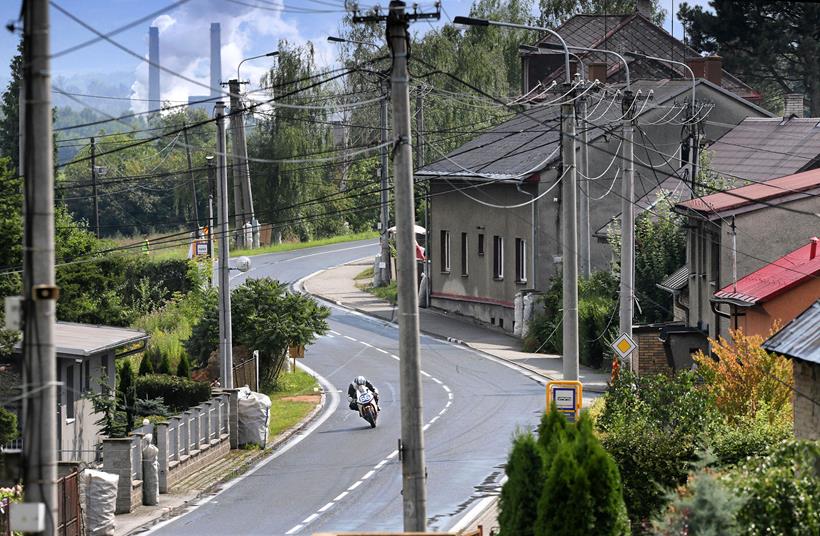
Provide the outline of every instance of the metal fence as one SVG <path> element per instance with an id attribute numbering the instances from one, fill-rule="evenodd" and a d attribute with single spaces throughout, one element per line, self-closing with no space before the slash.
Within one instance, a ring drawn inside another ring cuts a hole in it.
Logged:
<path id="1" fill-rule="evenodd" d="M 80 504 L 79 481 L 79 472 L 75 471 L 57 480 L 58 488 L 58 522 L 55 534 L 59 536 L 81 536 L 83 532 L 82 520 Z"/>

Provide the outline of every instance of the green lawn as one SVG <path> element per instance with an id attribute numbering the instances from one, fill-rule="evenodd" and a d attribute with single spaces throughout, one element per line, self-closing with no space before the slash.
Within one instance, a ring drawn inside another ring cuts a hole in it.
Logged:
<path id="1" fill-rule="evenodd" d="M 312 411 L 320 399 L 321 392 L 318 384 L 312 376 L 298 369 L 295 373 L 282 372 L 276 387 L 264 391 L 271 397 L 272 405 L 270 415 L 269 433 L 272 438 L 298 423 Z"/>
<path id="2" fill-rule="evenodd" d="M 231 250 L 231 257 L 246 255 L 247 256 L 288 251 L 314 247 L 328 245 L 345 242 L 377 238 L 379 235 L 377 231 L 368 231 L 364 232 L 337 236 L 323 239 L 313 240 L 305 242 L 288 242 L 255 249 L 251 249 Z"/>

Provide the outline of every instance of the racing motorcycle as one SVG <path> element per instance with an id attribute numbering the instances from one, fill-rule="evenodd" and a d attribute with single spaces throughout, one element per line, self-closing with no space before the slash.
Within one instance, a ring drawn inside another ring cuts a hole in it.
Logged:
<path id="1" fill-rule="evenodd" d="M 364 419 L 370 424 L 371 428 L 375 428 L 376 426 L 378 413 L 378 408 L 376 404 L 374 393 L 369 390 L 365 385 L 356 385 L 356 398 L 359 414 Z"/>

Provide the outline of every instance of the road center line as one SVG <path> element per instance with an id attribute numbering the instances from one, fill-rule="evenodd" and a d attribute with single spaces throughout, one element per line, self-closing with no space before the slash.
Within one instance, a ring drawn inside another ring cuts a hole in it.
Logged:
<path id="1" fill-rule="evenodd" d="M 294 534 L 300 531 L 304 526 L 303 524 L 298 524 L 300 525 L 297 525 L 288 531 L 287 530 L 286 535 L 289 535 Z"/>
<path id="2" fill-rule="evenodd" d="M 354 490 L 362 484 L 362 481 L 360 480 L 356 482 L 347 489 L 347 491 L 352 491 Z"/>
<path id="3" fill-rule="evenodd" d="M 346 339 L 351 340 L 349 341 L 357 342 L 357 339 L 351 337 L 346 335 L 342 336 Z"/>
<path id="4" fill-rule="evenodd" d="M 430 378 L 431 376 L 431 375 L 424 371 L 421 371 L 421 374 L 426 377 Z"/>
<path id="5" fill-rule="evenodd" d="M 360 479 L 363 481 L 368 479 L 374 475 L 375 474 L 375 470 L 372 470 L 368 472 Z"/>
<path id="6" fill-rule="evenodd" d="M 327 511 L 329 509 L 334 506 L 335 503 L 333 502 L 329 502 L 317 511 L 320 513 Z"/>
<path id="7" fill-rule="evenodd" d="M 349 492 L 347 491 L 343 491 L 345 492 L 340 493 L 337 497 L 333 499 L 333 502 L 335 502 L 339 501 L 349 494 Z"/>

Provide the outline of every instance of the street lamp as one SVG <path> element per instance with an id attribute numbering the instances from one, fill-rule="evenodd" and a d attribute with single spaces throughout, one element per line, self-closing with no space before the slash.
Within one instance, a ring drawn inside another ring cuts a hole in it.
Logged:
<path id="1" fill-rule="evenodd" d="M 454 24 L 459 24 L 471 26 L 495 26 L 545 32 L 549 33 L 557 38 L 561 42 L 565 55 L 565 63 L 566 83 L 571 85 L 570 66 L 570 55 L 569 48 L 563 38 L 554 30 L 544 27 L 533 26 L 510 23 L 470 17 L 458 16 L 453 19 Z"/>
<path id="2" fill-rule="evenodd" d="M 367 46 L 371 46 L 376 48 L 380 48 L 380 46 L 376 44 L 364 41 L 350 39 L 334 36 L 328 36 L 327 41 L 335 43 L 344 43 L 357 44 Z"/>
<path id="3" fill-rule="evenodd" d="M 547 52 L 541 52 L 541 48 L 547 48 L 545 47 L 538 47 L 530 45 L 522 44 L 518 46 L 519 52 L 539 53 L 548 54 L 563 52 L 556 44 L 556 50 Z M 570 53 L 570 56 L 574 58 L 579 65 L 581 75 L 582 79 L 586 79 L 586 68 L 582 60 L 578 55 L 574 53 Z"/>
<path id="4" fill-rule="evenodd" d="M 279 51 L 273 51 L 271 52 L 254 56 L 242 59 L 239 63 L 237 67 L 237 80 L 241 80 L 240 75 L 240 69 L 243 63 L 250 60 L 257 59 L 265 57 L 274 57 L 279 55 Z"/>
<path id="5" fill-rule="evenodd" d="M 575 50 L 583 52 L 588 52 L 610 54 L 614 55 L 623 63 L 625 68 L 626 88 L 627 91 L 631 91 L 631 80 L 629 67 L 625 57 L 616 52 L 609 50 L 589 48 L 571 45 L 566 47 L 571 50 Z M 559 50 L 562 48 L 557 45 L 545 43 L 539 43 L 537 47 L 554 50 Z"/>

